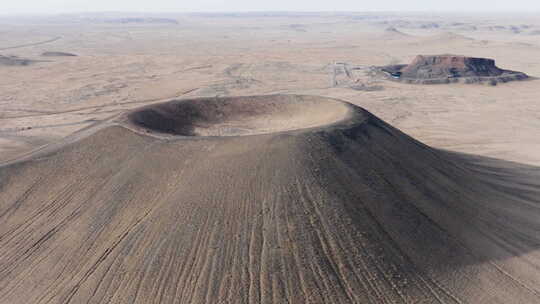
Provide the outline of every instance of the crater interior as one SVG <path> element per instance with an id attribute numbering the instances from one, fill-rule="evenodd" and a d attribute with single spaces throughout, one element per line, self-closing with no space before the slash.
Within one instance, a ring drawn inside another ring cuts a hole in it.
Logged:
<path id="1" fill-rule="evenodd" d="M 314 96 L 290 95 L 264 95 L 260 96 L 228 97 L 219 97 L 178 100 L 148 106 L 135 110 L 128 114 L 128 121 L 138 127 L 151 131 L 183 136 L 240 136 L 272 133 L 317 127 L 334 124 L 347 118 L 351 110 L 350 106 L 346 103 L 329 98 Z"/>

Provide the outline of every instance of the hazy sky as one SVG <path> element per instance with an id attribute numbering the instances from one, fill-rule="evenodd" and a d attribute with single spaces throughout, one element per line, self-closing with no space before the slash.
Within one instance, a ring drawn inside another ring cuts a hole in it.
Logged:
<path id="1" fill-rule="evenodd" d="M 146 11 L 157 12 L 230 11 L 359 11 L 456 11 L 460 12 L 465 11 L 540 11 L 540 0 L 324 0 L 200 0 L 0 0 L 1 13 L 51 13 L 97 11 Z"/>

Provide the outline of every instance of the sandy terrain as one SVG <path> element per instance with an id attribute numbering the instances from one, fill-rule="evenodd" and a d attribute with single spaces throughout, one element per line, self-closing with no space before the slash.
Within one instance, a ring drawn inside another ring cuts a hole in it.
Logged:
<path id="1" fill-rule="evenodd" d="M 0 65 L 0 303 L 516 303 L 540 302 L 540 92 L 535 76 L 540 76 L 540 18 L 532 15 L 519 16 L 359 14 L 177 15 L 147 16 L 98 14 L 49 18 L 1 18 L 0 55 L 31 60 L 28 65 Z M 526 73 L 533 78 L 491 86 L 478 84 L 418 85 L 394 82 L 378 78 L 372 67 L 408 63 L 418 54 L 451 54 L 495 59 L 499 67 Z M 264 98 L 219 99 L 215 97 L 269 95 Z M 41 56 L 47 52 L 74 54 L 78 56 Z"/>

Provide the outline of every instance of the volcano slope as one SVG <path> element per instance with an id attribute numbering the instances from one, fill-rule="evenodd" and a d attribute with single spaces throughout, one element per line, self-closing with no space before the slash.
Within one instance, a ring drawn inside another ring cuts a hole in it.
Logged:
<path id="1" fill-rule="evenodd" d="M 0 167 L 0 303 L 538 303 L 540 299 L 540 222 L 538 169 L 450 153 L 433 149 L 411 138 L 361 108 L 340 101 L 321 97 L 276 95 L 255 97 L 195 99 L 148 106 L 74 135 L 62 145 L 47 148 Z"/>

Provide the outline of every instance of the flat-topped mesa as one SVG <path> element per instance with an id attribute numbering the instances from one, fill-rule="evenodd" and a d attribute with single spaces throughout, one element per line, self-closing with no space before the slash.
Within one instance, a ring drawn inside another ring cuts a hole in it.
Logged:
<path id="1" fill-rule="evenodd" d="M 431 84 L 440 83 L 458 82 L 462 79 L 467 83 L 488 82 L 494 85 L 500 82 L 505 82 L 513 80 L 521 80 L 529 77 L 525 73 L 501 69 L 495 65 L 495 60 L 491 59 L 470 57 L 454 55 L 433 55 L 427 56 L 423 55 L 419 55 L 408 65 L 395 65 L 382 67 L 381 70 L 393 79 L 411 83 Z"/>
<path id="2" fill-rule="evenodd" d="M 413 78 L 436 78 L 448 76 L 453 77 L 482 76 L 488 77 L 491 76 L 500 76 L 504 71 L 495 66 L 495 61 L 491 59 L 466 57 L 462 56 L 445 55 L 441 56 L 426 56 L 418 55 L 413 61 L 413 62 L 401 70 L 402 74 L 402 77 Z"/>

